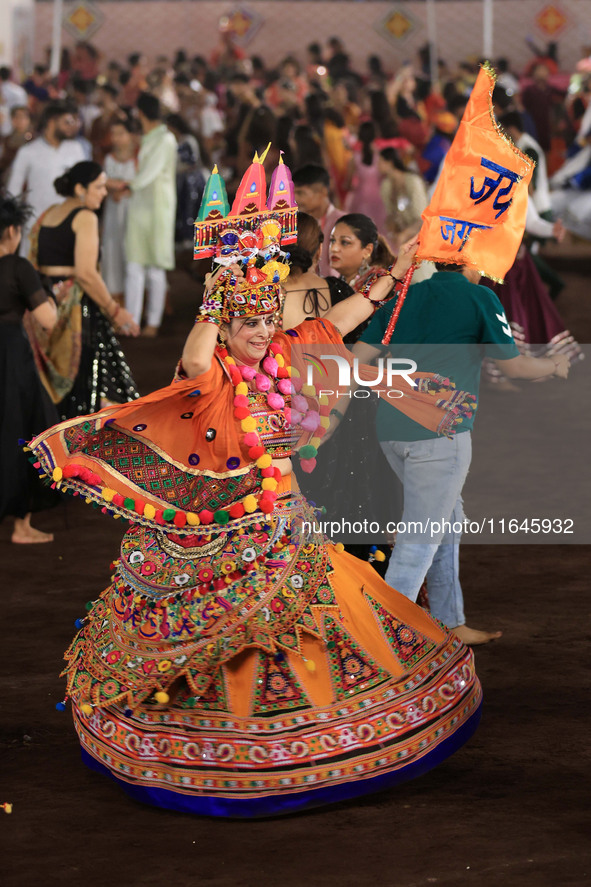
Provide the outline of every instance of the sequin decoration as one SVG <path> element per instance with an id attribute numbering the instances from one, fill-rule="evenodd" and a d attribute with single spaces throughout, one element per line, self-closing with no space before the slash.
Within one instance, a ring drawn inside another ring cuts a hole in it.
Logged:
<path id="1" fill-rule="evenodd" d="M 240 464 L 240 459 L 237 457 L 231 457 L 227 460 L 226 464 L 228 469 L 230 470 L 234 470 L 238 468 Z"/>
<path id="2" fill-rule="evenodd" d="M 213 441 L 215 438 L 217 433 L 215 428 L 208 428 L 205 436 L 207 441 Z"/>

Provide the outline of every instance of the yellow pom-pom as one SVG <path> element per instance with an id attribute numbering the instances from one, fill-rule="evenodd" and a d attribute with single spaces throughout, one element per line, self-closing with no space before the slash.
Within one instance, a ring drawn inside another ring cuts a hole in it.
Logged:
<path id="1" fill-rule="evenodd" d="M 86 715 L 89 716 L 92 714 L 93 710 L 92 706 L 87 703 L 83 703 L 80 707 L 81 712 Z"/>
<path id="2" fill-rule="evenodd" d="M 272 458 L 270 454 L 266 453 L 261 456 L 256 460 L 256 464 L 258 468 L 262 469 L 270 467 L 272 463 Z"/>
<path id="3" fill-rule="evenodd" d="M 235 365 L 235 359 L 229 355 L 225 358 L 225 360 L 226 364 L 231 365 Z"/>
<path id="4" fill-rule="evenodd" d="M 169 694 L 164 691 L 159 691 L 155 693 L 154 697 L 157 703 L 164 704 L 169 703 L 170 699 Z"/>
<path id="5" fill-rule="evenodd" d="M 283 367 L 285 365 L 285 361 L 282 355 L 280 354 L 275 354 L 275 359 L 279 367 Z"/>
<path id="6" fill-rule="evenodd" d="M 52 473 L 52 477 L 54 481 L 58 482 L 62 480 L 63 474 L 62 469 L 59 467 L 55 467 Z"/>
<path id="7" fill-rule="evenodd" d="M 249 513 L 253 513 L 257 509 L 258 505 L 256 498 L 252 495 L 249 495 L 242 500 L 242 503 L 246 512 Z"/>
<path id="8" fill-rule="evenodd" d="M 199 526 L 200 522 L 200 518 L 196 513 L 188 512 L 186 516 L 187 524 L 190 526 Z"/>
<path id="9" fill-rule="evenodd" d="M 324 405 L 328 404 L 329 400 L 327 395 L 323 394 L 319 396 L 319 404 Z"/>
<path id="10" fill-rule="evenodd" d="M 153 505 L 152 505 L 148 503 L 145 505 L 144 512 L 144 517 L 149 518 L 147 519 L 151 519 L 155 518 L 156 510 Z"/>
<path id="11" fill-rule="evenodd" d="M 267 490 L 274 491 L 277 487 L 277 481 L 273 478 L 264 478 L 261 484 L 262 490 Z"/>
<path id="12" fill-rule="evenodd" d="M 341 543 L 337 543 L 333 546 L 335 551 L 340 553 L 344 551 L 345 549 L 344 545 Z"/>
<path id="13" fill-rule="evenodd" d="M 13 809 L 13 807 L 12 803 L 6 802 L 2 804 L 2 808 L 3 808 L 5 813 L 7 814 L 11 814 Z"/>
<path id="14" fill-rule="evenodd" d="M 316 393 L 316 389 L 314 385 L 303 385 L 301 391 L 302 395 L 309 396 L 313 397 Z"/>
<path id="15" fill-rule="evenodd" d="M 236 395 L 248 395 L 249 390 L 246 382 L 241 382 L 236 385 L 235 390 Z"/>
<path id="16" fill-rule="evenodd" d="M 321 443 L 321 439 L 318 437 L 314 437 L 310 439 L 309 444 L 309 445 L 315 447 L 317 450 Z"/>
<path id="17" fill-rule="evenodd" d="M 256 425 L 256 420 L 251 415 L 246 418 L 241 420 L 241 427 L 243 431 L 248 432 L 255 431 L 257 426 Z"/>
<path id="18" fill-rule="evenodd" d="M 385 561 L 386 557 L 385 553 L 379 549 L 374 553 L 374 557 L 376 561 L 381 562 Z"/>
<path id="19" fill-rule="evenodd" d="M 105 487 L 102 491 L 102 496 L 105 501 L 110 502 L 112 501 L 113 497 L 115 494 L 115 490 Z"/>
<path id="20" fill-rule="evenodd" d="M 309 659 L 308 659 L 306 660 L 305 661 L 305 666 L 308 671 L 312 673 L 316 671 L 316 665 L 314 661 Z"/>
<path id="21" fill-rule="evenodd" d="M 297 368 L 298 367 L 291 367 L 291 375 L 297 378 L 299 378 L 301 374 Z"/>
<path id="22" fill-rule="evenodd" d="M 324 428 L 328 428 L 330 424 L 330 417 L 326 416 L 321 416 L 320 419 L 320 426 Z"/>
<path id="23" fill-rule="evenodd" d="M 286 369 L 287 372 L 289 377 L 291 377 L 293 373 L 292 368 L 293 367 L 290 366 L 286 367 Z"/>

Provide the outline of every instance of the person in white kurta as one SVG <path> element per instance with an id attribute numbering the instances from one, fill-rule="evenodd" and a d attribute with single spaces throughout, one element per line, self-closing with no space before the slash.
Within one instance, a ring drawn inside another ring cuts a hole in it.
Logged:
<path id="1" fill-rule="evenodd" d="M 101 271 L 107 287 L 114 298 L 121 300 L 125 289 L 127 257 L 125 251 L 125 237 L 130 196 L 128 191 L 119 190 L 120 185 L 132 180 L 136 172 L 136 163 L 134 139 L 130 124 L 123 120 L 114 122 L 110 129 L 113 145 L 113 151 L 107 154 L 104 161 L 104 170 L 107 176 L 108 195 L 104 203 L 102 223 L 101 252 Z"/>
<path id="2" fill-rule="evenodd" d="M 40 125 L 41 135 L 19 149 L 14 159 L 7 184 L 7 191 L 12 195 L 18 197 L 26 193 L 26 201 L 33 209 L 33 214 L 29 222 L 23 227 L 20 254 L 27 257 L 29 249 L 28 235 L 36 219 L 53 204 L 61 201 L 53 185 L 54 181 L 77 163 L 86 159 L 83 147 L 69 135 L 74 121 L 71 111 L 61 101 L 47 104 Z"/>
<path id="3" fill-rule="evenodd" d="M 176 169 L 177 147 L 175 137 L 160 120 L 160 104 L 156 96 L 142 92 L 137 103 L 138 115 L 144 132 L 139 153 L 137 173 L 130 183 L 131 197 L 129 204 L 125 244 L 127 259 L 127 268 L 125 288 L 125 304 L 137 323 L 141 322 L 145 285 L 148 290 L 145 335 L 156 335 L 161 323 L 166 293 L 166 271 L 175 267 L 174 242 L 176 203 Z"/>

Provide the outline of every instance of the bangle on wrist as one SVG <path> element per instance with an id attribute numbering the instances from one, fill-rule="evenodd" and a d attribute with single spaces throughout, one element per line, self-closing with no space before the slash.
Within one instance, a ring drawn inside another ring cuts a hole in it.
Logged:
<path id="1" fill-rule="evenodd" d="M 115 310 L 113 312 L 110 316 L 111 320 L 115 321 L 120 312 L 122 307 L 119 303 L 115 302 L 116 306 Z"/>
<path id="2" fill-rule="evenodd" d="M 339 411 L 338 409 L 334 408 L 330 410 L 330 415 L 335 415 L 333 416 L 337 417 L 338 421 L 342 421 L 344 418 L 344 414 Z"/>
<path id="3" fill-rule="evenodd" d="M 214 316 L 210 314 L 204 313 L 199 313 L 196 317 L 194 323 L 196 324 L 203 323 L 207 323 L 215 325 L 219 327 L 221 324 L 221 319 Z"/>

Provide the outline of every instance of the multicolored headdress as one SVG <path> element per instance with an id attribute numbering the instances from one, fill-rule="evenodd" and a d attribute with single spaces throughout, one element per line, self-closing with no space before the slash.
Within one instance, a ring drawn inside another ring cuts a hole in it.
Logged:
<path id="1" fill-rule="evenodd" d="M 243 177 L 230 211 L 224 182 L 216 167 L 208 180 L 195 226 L 194 259 L 212 257 L 214 264 L 228 267 L 233 264 L 245 265 L 244 278 L 238 279 L 230 273 L 221 275 L 218 286 L 209 294 L 208 300 L 226 323 L 233 318 L 272 313 L 280 309 L 280 285 L 289 275 L 288 254 L 281 247 L 297 241 L 297 210 L 291 173 L 281 158 L 273 173 L 268 195 L 263 164 L 270 145 L 260 157 L 256 155 Z"/>

